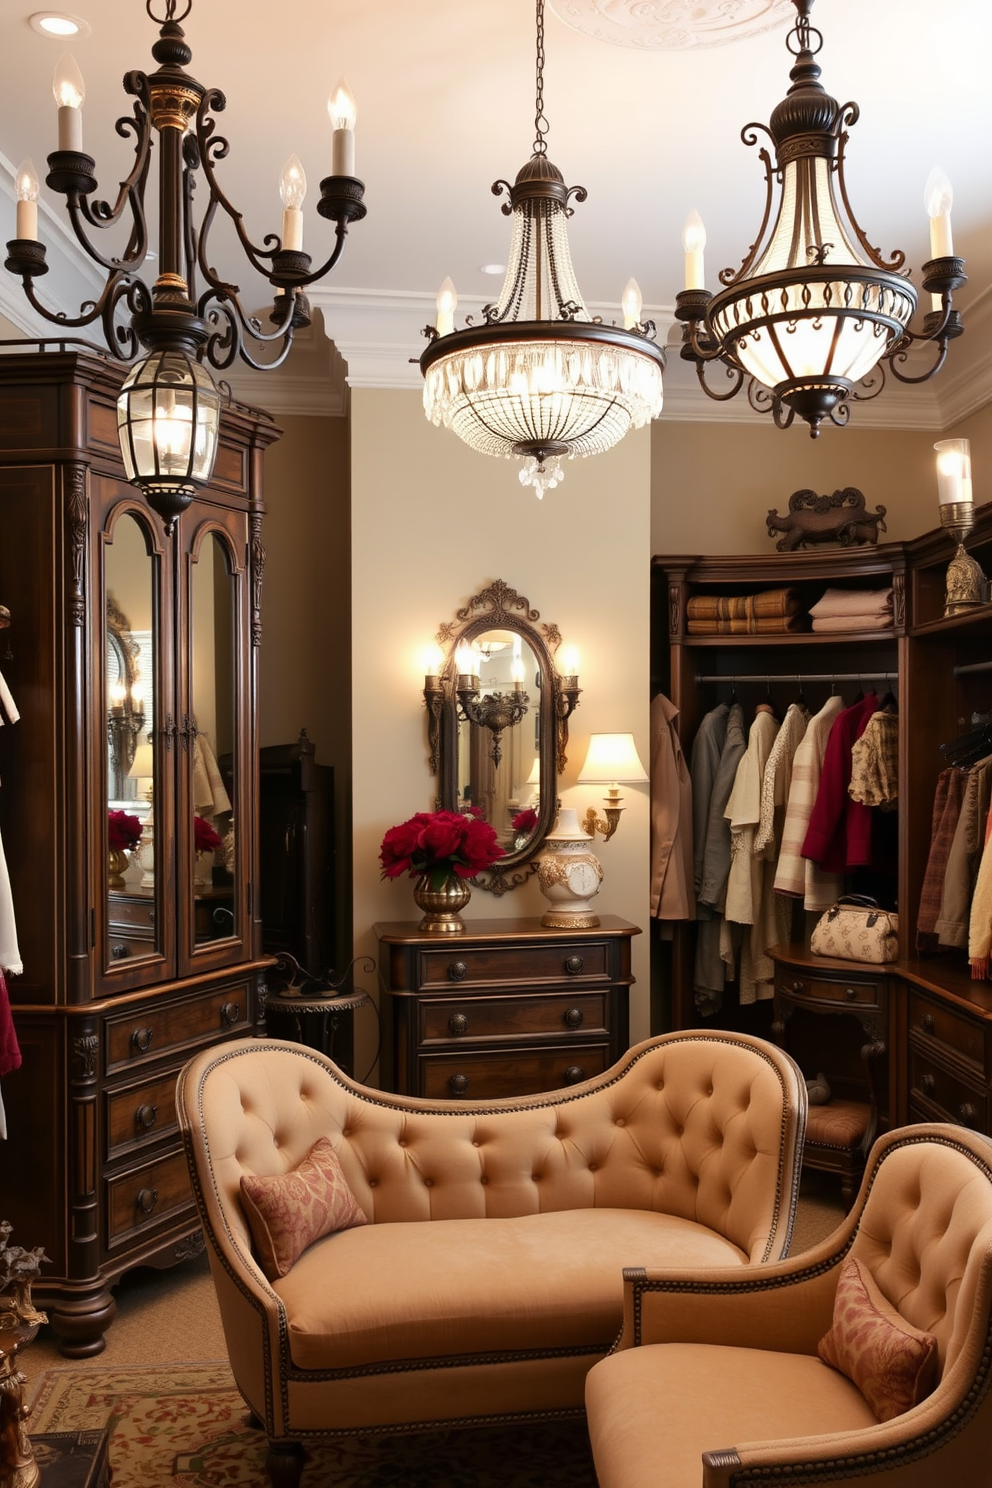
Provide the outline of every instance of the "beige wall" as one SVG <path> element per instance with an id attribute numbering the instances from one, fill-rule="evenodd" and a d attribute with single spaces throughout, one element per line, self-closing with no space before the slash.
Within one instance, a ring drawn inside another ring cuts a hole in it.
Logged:
<path id="1" fill-rule="evenodd" d="M 573 786 L 592 730 L 633 730 L 644 761 L 648 759 L 649 649 L 649 431 L 630 437 L 605 456 L 566 464 L 566 480 L 540 502 L 518 483 L 516 463 L 482 457 L 425 421 L 419 392 L 358 390 L 352 393 L 353 680 L 354 730 L 354 949 L 376 953 L 370 926 L 381 920 L 411 920 L 416 914 L 408 878 L 382 884 L 378 875 L 378 850 L 385 829 L 434 804 L 434 784 L 426 756 L 422 653 L 444 620 L 489 582 L 500 577 L 519 591 L 580 650 L 583 696 L 573 719 L 562 801 L 584 808 L 601 800 L 598 789 Z M 646 927 L 648 906 L 648 806 L 645 786 L 626 789 L 627 808 L 616 838 L 595 848 L 606 874 L 596 907 Z M 475 890 L 468 914 L 472 918 L 541 914 L 547 905 L 533 880 L 503 899 Z M 632 1038 L 648 1033 L 648 957 L 647 934 L 634 940 L 636 986 L 632 995 Z M 355 1068 L 366 1068 L 359 1048 Z"/>
<path id="2" fill-rule="evenodd" d="M 264 482 L 266 513 L 262 528 L 266 554 L 262 601 L 263 639 L 259 659 L 259 717 L 261 746 L 294 743 L 302 727 L 315 745 L 317 763 L 334 765 L 337 860 L 336 962 L 342 967 L 350 957 L 350 768 L 351 756 L 350 671 L 351 579 L 348 422 L 345 418 L 287 417 L 279 420 L 284 436 L 266 452 Z"/>
<path id="3" fill-rule="evenodd" d="M 652 554 L 774 553 L 776 539 L 768 537 L 765 519 L 769 508 L 784 514 L 793 491 L 810 488 L 824 494 L 851 485 L 863 491 L 869 512 L 884 505 L 887 529 L 881 541 L 902 541 L 920 534 L 938 523 L 932 433 L 829 428 L 813 441 L 804 426 L 782 431 L 756 417 L 755 425 L 668 422 L 664 416 L 652 426 L 651 473 L 652 506 L 651 545 Z M 986 489 L 992 477 L 992 409 L 969 421 L 970 425 L 984 422 Z M 979 492 L 978 451 L 974 450 L 977 500 L 990 499 Z M 950 432 L 968 434 L 965 425 Z"/>

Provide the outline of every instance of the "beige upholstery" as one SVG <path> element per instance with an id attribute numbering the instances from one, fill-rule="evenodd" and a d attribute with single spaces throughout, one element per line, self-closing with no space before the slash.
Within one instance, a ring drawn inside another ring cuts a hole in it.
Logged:
<path id="1" fill-rule="evenodd" d="M 274 1445 L 301 1437 L 581 1411 L 584 1373 L 610 1347 L 622 1322 L 623 1264 L 740 1267 L 786 1255 L 792 1228 L 805 1110 L 805 1084 L 789 1057 L 761 1040 L 722 1032 L 673 1034 L 637 1046 L 606 1074 L 566 1090 L 481 1104 L 424 1101 L 362 1088 L 312 1048 L 258 1039 L 229 1043 L 196 1056 L 179 1076 L 178 1107 L 235 1377 Z M 282 1279 L 270 1285 L 254 1259 L 238 1192 L 242 1173 L 277 1174 L 296 1166 L 322 1134 L 331 1138 L 354 1194 L 373 1223 L 316 1241 Z"/>
<path id="2" fill-rule="evenodd" d="M 874 1488 L 929 1488 L 986 1482 L 992 1457 L 992 1329 L 992 1142 L 958 1127 L 934 1124 L 897 1129 L 874 1143 L 856 1206 L 831 1238 L 803 1255 L 751 1273 L 721 1272 L 702 1277 L 690 1269 L 626 1274 L 624 1330 L 615 1351 L 590 1371 L 586 1387 L 588 1423 L 600 1488 L 712 1488 L 756 1482 L 836 1484 L 865 1479 Z M 885 1424 L 877 1423 L 856 1386 L 816 1357 L 817 1343 L 830 1326 L 838 1270 L 846 1255 L 857 1256 L 904 1319 L 938 1339 L 941 1378 L 930 1397 Z"/>

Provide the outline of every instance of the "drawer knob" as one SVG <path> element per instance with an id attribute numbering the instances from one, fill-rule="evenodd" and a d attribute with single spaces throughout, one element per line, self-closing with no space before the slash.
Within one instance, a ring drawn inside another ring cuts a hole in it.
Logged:
<path id="1" fill-rule="evenodd" d="M 579 1008 L 573 1007 L 566 1010 L 564 1017 L 564 1022 L 569 1028 L 576 1029 L 582 1025 L 584 1018 L 583 1011 Z"/>
<path id="2" fill-rule="evenodd" d="M 234 1025 L 240 1020 L 240 1004 L 236 1002 L 226 1002 L 221 1005 L 220 1014 L 221 1020 L 223 1025 L 229 1027 Z"/>
<path id="3" fill-rule="evenodd" d="M 143 1188 L 139 1192 L 136 1199 L 136 1207 L 145 1215 L 149 1215 L 153 1212 L 158 1200 L 158 1191 L 154 1189 Z"/>
<path id="4" fill-rule="evenodd" d="M 963 1126 L 973 1129 L 977 1128 L 978 1116 L 978 1112 L 976 1107 L 970 1103 L 963 1103 L 958 1110 L 958 1118 Z"/>
<path id="5" fill-rule="evenodd" d="M 453 1095 L 458 1096 L 464 1095 L 468 1091 L 469 1081 L 468 1077 L 463 1074 L 457 1074 L 450 1077 L 448 1084 Z"/>
<path id="6" fill-rule="evenodd" d="M 853 987 L 847 987 L 845 994 L 848 1001 L 855 1001 L 857 998 L 857 990 Z"/>
<path id="7" fill-rule="evenodd" d="M 794 993 L 800 994 L 805 991 L 805 984 L 799 980 L 795 980 L 792 985 L 792 989 Z"/>
<path id="8" fill-rule="evenodd" d="M 920 1026 L 923 1032 L 928 1034 L 932 1034 L 934 1029 L 934 1019 L 932 1013 L 928 1012 L 924 1012 L 921 1017 L 920 1022 Z"/>
<path id="9" fill-rule="evenodd" d="M 586 1076 L 585 1070 L 576 1064 L 567 1068 L 564 1072 L 564 1081 L 565 1085 L 572 1085 L 585 1080 Z"/>
<path id="10" fill-rule="evenodd" d="M 459 981 L 466 977 L 468 969 L 466 964 L 462 961 L 457 961 L 450 964 L 448 968 L 448 974 L 450 980 Z"/>
<path id="11" fill-rule="evenodd" d="M 928 1095 L 933 1095 L 935 1088 L 935 1078 L 932 1073 L 927 1072 L 922 1075 L 920 1082 L 920 1086 L 923 1092 Z"/>
<path id="12" fill-rule="evenodd" d="M 584 968 L 584 960 L 582 956 L 578 955 L 574 955 L 565 959 L 564 968 L 566 973 L 570 975 L 576 976 L 581 974 Z"/>
<path id="13" fill-rule="evenodd" d="M 449 1019 L 448 1025 L 450 1032 L 454 1035 L 464 1035 L 468 1029 L 469 1023 L 467 1016 L 463 1013 L 453 1013 Z"/>
<path id="14" fill-rule="evenodd" d="M 131 1047 L 134 1052 L 145 1053 L 150 1049 L 153 1039 L 154 1029 L 147 1028 L 137 1028 L 132 1031 L 130 1038 Z"/>
<path id="15" fill-rule="evenodd" d="M 150 1104 L 143 1104 L 135 1110 L 135 1125 L 142 1130 L 150 1130 L 155 1124 L 157 1120 L 157 1106 Z"/>
<path id="16" fill-rule="evenodd" d="M 130 954 L 130 948 L 125 944 L 119 944 L 113 946 L 111 950 L 111 959 L 118 960 L 126 959 Z"/>

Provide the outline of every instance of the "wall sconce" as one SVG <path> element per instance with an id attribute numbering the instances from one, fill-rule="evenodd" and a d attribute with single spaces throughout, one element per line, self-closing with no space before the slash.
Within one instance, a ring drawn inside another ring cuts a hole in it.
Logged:
<path id="1" fill-rule="evenodd" d="M 557 724 L 557 768 L 559 775 L 563 773 L 567 762 L 566 752 L 569 734 L 568 720 L 577 705 L 581 690 L 578 685 L 579 655 L 577 647 L 569 646 L 562 651 L 562 669 L 555 676 L 555 712 Z"/>
<path id="2" fill-rule="evenodd" d="M 615 834 L 623 807 L 619 787 L 620 783 L 648 783 L 649 779 L 638 756 L 632 733 L 595 733 L 591 735 L 586 759 L 577 778 L 579 784 L 608 784 L 605 800 L 605 822 L 598 818 L 594 807 L 588 808 L 583 824 L 586 831 L 593 837 L 598 830 L 606 842 Z"/>
<path id="3" fill-rule="evenodd" d="M 977 561 L 965 552 L 964 541 L 973 529 L 975 511 L 972 488 L 970 446 L 969 439 L 948 439 L 935 442 L 940 522 L 957 541 L 957 552 L 948 567 L 946 578 L 945 616 L 961 613 L 988 602 L 989 582 Z"/>
<path id="4" fill-rule="evenodd" d="M 137 687 L 127 689 L 123 683 L 116 683 L 110 687 L 110 706 L 108 710 L 108 739 L 114 776 L 114 786 L 117 799 L 124 799 L 124 780 L 129 777 L 137 745 L 137 740 L 145 721 L 143 695 Z"/>

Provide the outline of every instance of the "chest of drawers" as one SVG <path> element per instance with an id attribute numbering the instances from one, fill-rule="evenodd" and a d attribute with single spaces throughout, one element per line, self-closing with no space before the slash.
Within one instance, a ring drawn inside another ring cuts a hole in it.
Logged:
<path id="1" fill-rule="evenodd" d="M 551 1090 L 584 1080 L 607 1069 L 628 1046 L 628 989 L 631 984 L 629 943 L 639 928 L 616 917 L 604 916 L 598 928 L 586 930 L 548 930 L 535 917 L 469 922 L 466 934 L 443 937 L 421 934 L 415 922 L 386 922 L 373 927 L 379 943 L 380 999 L 384 1022 L 383 1081 L 396 1092 L 434 1098 L 486 1099 Z"/>

